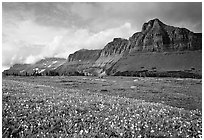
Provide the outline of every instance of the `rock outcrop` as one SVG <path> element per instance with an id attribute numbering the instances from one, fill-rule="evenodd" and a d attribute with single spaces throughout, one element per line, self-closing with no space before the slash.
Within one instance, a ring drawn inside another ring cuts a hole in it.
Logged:
<path id="1" fill-rule="evenodd" d="M 128 48 L 129 44 L 128 46 L 129 41 L 127 39 L 119 38 L 114 38 L 112 42 L 110 42 L 103 48 L 101 52 L 100 57 L 107 57 L 113 55 L 120 55 L 124 53 L 124 52 L 128 50 Z"/>
<path id="2" fill-rule="evenodd" d="M 170 26 L 163 23 L 158 19 L 154 19 L 143 24 L 141 32 L 134 33 L 129 39 L 115 38 L 110 42 L 101 50 L 91 50 L 83 49 L 69 55 L 65 63 L 54 69 L 54 71 L 60 75 L 96 75 L 104 71 L 112 75 L 116 75 L 120 73 L 131 71 L 135 72 L 144 71 L 140 69 L 148 67 L 146 70 L 156 67 L 161 69 L 163 67 L 162 71 L 167 71 L 176 70 L 180 71 L 185 70 L 189 71 L 189 69 L 196 67 L 197 71 L 201 71 L 202 62 L 202 58 L 200 54 L 203 51 L 197 51 L 202 49 L 202 33 L 194 33 L 185 28 L 182 28 Z M 167 66 L 170 61 L 171 65 Z M 177 52 L 185 52 L 183 53 L 175 53 Z M 195 64 L 197 60 L 199 64 Z M 179 59 L 177 64 L 176 59 Z M 190 61 L 187 64 L 186 60 Z M 187 57 L 193 57 L 192 59 Z"/>
<path id="3" fill-rule="evenodd" d="M 78 51 L 77 50 L 74 54 L 70 54 L 68 57 L 68 62 L 77 61 L 96 61 L 99 57 L 101 50 L 92 50 L 82 49 Z"/>
<path id="4" fill-rule="evenodd" d="M 188 29 L 169 26 L 163 23 L 158 19 L 153 19 L 148 22 L 143 24 L 142 31 L 137 33 L 133 34 L 133 36 L 129 38 L 130 42 L 130 49 L 135 51 L 139 51 L 148 52 L 148 51 L 153 52 L 175 51 L 194 50 L 198 50 L 202 48 L 202 39 L 201 34 L 197 34 L 190 31 Z"/>
<path id="5" fill-rule="evenodd" d="M 93 73 L 93 71 L 101 72 L 104 69 L 108 71 L 108 73 L 114 75 L 118 68 L 124 67 L 129 68 L 129 64 L 137 66 L 140 66 L 134 63 L 134 60 L 130 59 L 132 63 L 128 62 L 130 58 L 130 55 L 134 55 L 136 60 L 139 56 L 141 62 L 135 61 L 135 62 L 139 63 L 143 63 L 143 59 L 145 58 L 145 63 L 147 63 L 146 57 L 141 57 L 140 53 L 152 53 L 150 52 L 159 53 L 175 52 L 182 51 L 194 51 L 202 49 L 202 34 L 192 32 L 187 29 L 183 28 L 175 27 L 167 25 L 163 23 L 158 19 L 153 19 L 148 22 L 143 24 L 141 32 L 138 32 L 132 35 L 129 39 L 115 38 L 110 42 L 96 55 L 98 57 L 91 57 L 92 63 L 91 65 L 82 66 L 87 70 L 91 69 Z M 69 56 L 72 59 L 68 59 L 68 62 L 78 60 L 80 58 L 74 54 Z M 185 61 L 187 57 L 189 53 L 185 53 L 185 57 L 183 57 L 181 53 L 177 58 L 182 58 L 181 61 Z M 83 50 L 80 55 L 77 51 L 78 56 L 84 57 L 85 56 L 87 49 L 83 54 Z M 158 56 L 162 60 L 160 57 L 165 57 L 165 55 L 156 56 L 156 54 L 151 58 L 155 60 Z M 187 63 L 180 62 L 186 70 Z M 123 60 L 127 61 L 124 63 L 119 63 Z M 135 67 L 135 70 L 140 70 L 140 68 Z M 169 56 L 168 59 L 162 59 L 166 61 L 169 60 Z M 163 64 L 169 62 L 160 62 Z M 82 68 L 83 69 L 81 65 L 77 68 Z M 170 70 L 169 67 L 165 70 Z M 174 56 L 176 54 L 173 54 L 172 57 Z M 78 65 L 83 62 L 78 63 Z M 86 59 L 83 60 L 86 62 Z M 182 68 L 178 68 L 179 70 Z M 91 54 L 86 53 L 89 55 Z M 194 63 L 196 62 L 191 62 Z M 159 65 L 154 65 L 157 66 Z M 124 69 L 127 70 L 129 69 Z"/>
<path id="6" fill-rule="evenodd" d="M 83 49 L 78 51 L 77 50 L 74 54 L 70 54 L 68 57 L 67 62 L 62 65 L 55 70 L 57 72 L 61 75 L 83 75 L 91 69 L 94 69 L 92 68 L 97 59 L 100 57 L 101 50 L 91 50 Z M 93 73 L 92 71 L 91 73 Z"/>
<path id="7" fill-rule="evenodd" d="M 124 53 L 128 51 L 128 47 L 130 42 L 126 39 L 118 38 L 114 38 L 113 41 L 110 42 L 102 49 L 99 57 L 96 61 L 94 65 L 95 67 L 99 67 L 107 69 L 109 68 L 121 58 L 123 57 Z"/>

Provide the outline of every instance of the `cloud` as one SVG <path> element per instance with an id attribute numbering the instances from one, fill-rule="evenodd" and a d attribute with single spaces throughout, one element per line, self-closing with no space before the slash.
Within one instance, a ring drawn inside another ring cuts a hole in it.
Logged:
<path id="1" fill-rule="evenodd" d="M 44 2 L 38 3 L 39 2 L 29 3 L 21 2 L 23 3 L 9 3 L 3 2 L 3 16 L 3 20 L 7 19 L 11 17 L 16 20 L 31 20 L 41 25 L 46 26 L 51 26 L 59 28 L 69 28 L 75 26 L 78 28 L 88 28 L 93 31 L 99 32 L 100 30 L 104 30 L 108 28 L 112 28 L 120 25 L 125 22 L 130 22 L 134 26 L 141 27 L 144 22 L 151 19 L 156 17 L 167 23 L 173 25 L 177 25 L 177 23 L 183 23 L 183 25 L 192 25 L 202 23 L 202 2 L 139 2 L 110 2 L 106 3 L 102 2 L 91 3 L 93 2 L 85 3 L 78 3 L 64 2 L 54 3 L 50 2 L 48 3 Z M 201 28 L 188 26 L 191 30 L 196 32 L 201 31 Z"/>
<path id="2" fill-rule="evenodd" d="M 45 47 L 44 49 L 46 53 L 44 56 L 48 54 L 49 53 L 51 57 L 52 56 L 62 57 L 67 58 L 69 54 L 73 53 L 78 50 L 83 48 L 86 49 L 101 49 L 109 42 L 113 40 L 113 38 L 120 37 L 124 38 L 128 38 L 130 36 L 134 33 L 134 29 L 132 27 L 130 23 L 124 23 L 124 24 L 118 27 L 113 28 L 105 30 L 95 33 L 91 32 L 90 30 L 81 28 L 81 29 L 70 30 L 63 36 L 56 36 L 54 37 L 52 42 Z"/>
<path id="3" fill-rule="evenodd" d="M 3 22 L 3 29 L 2 29 L 4 34 L 8 37 L 13 40 L 23 40 L 24 42 L 28 42 L 31 44 L 45 44 L 51 41 L 54 35 L 55 36 L 57 34 L 63 34 L 65 33 L 64 29 L 58 29 L 50 27 L 42 26 L 37 24 L 31 20 L 25 20 L 23 21 L 18 21 L 16 24 L 16 26 L 11 25 L 10 22 Z"/>
<path id="4" fill-rule="evenodd" d="M 85 20 L 92 19 L 101 14 L 102 10 L 99 9 L 101 9 L 100 5 L 99 5 L 92 3 L 73 3 L 71 6 L 71 12 L 76 15 L 84 19 Z"/>
<path id="5" fill-rule="evenodd" d="M 32 21 L 25 21 L 17 26 L 22 30 L 15 30 L 7 31 L 4 37 L 5 42 L 3 44 L 3 66 L 10 66 L 16 63 L 34 63 L 39 60 L 45 57 L 60 57 L 67 58 L 69 54 L 73 53 L 78 50 L 82 48 L 89 49 L 101 49 L 109 42 L 116 37 L 120 37 L 127 38 L 133 34 L 134 30 L 130 23 L 125 23 L 118 27 L 113 28 L 104 30 L 96 33 L 90 31 L 90 30 L 82 28 L 72 28 L 60 31 L 53 29 L 53 30 L 48 27 L 41 26 L 31 22 Z M 28 34 L 27 29 L 31 28 Z M 15 36 L 19 36 L 16 39 Z"/>
<path id="6" fill-rule="evenodd" d="M 2 65 L 7 67 L 10 66 L 11 66 L 17 63 L 26 63 L 26 58 L 30 55 L 36 56 L 41 53 L 42 47 L 42 46 L 28 44 L 24 42 L 11 41 L 2 44 Z"/>
<path id="7" fill-rule="evenodd" d="M 14 2 L 3 2 L 2 7 L 2 63 L 3 67 L 7 67 L 17 63 L 33 63 L 44 57 L 62 57 L 67 58 L 69 54 L 83 48 L 90 49 L 101 49 L 109 42 L 116 37 L 128 38 L 135 32 L 141 31 L 142 24 L 154 18 L 158 18 L 166 24 L 181 27 L 185 27 L 195 32 L 202 32 L 202 3 L 200 2 L 191 3 L 153 2 L 144 3 L 140 2 L 117 2 L 101 3 L 103 2 L 91 3 L 65 3 L 61 2 L 57 3 L 35 2 L 20 2 L 22 3 Z"/>
<path id="8" fill-rule="evenodd" d="M 29 55 L 28 58 L 27 56 L 24 62 L 24 63 L 29 64 L 33 64 L 37 61 L 43 58 L 44 57 L 40 55 L 32 56 L 34 55 Z"/>

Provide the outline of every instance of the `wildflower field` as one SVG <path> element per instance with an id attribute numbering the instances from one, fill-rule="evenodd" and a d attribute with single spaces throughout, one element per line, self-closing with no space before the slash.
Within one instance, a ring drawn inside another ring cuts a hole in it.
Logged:
<path id="1" fill-rule="evenodd" d="M 2 137 L 5 138 L 56 138 L 64 137 L 83 138 L 109 138 L 113 137 L 130 138 L 162 138 L 167 137 L 178 138 L 176 137 L 186 138 L 193 137 L 198 138 L 202 138 L 202 91 L 201 89 L 202 81 L 198 79 L 184 79 L 166 78 L 162 79 L 156 78 L 111 77 L 103 79 L 98 79 L 94 77 L 44 77 L 3 77 L 2 82 Z"/>

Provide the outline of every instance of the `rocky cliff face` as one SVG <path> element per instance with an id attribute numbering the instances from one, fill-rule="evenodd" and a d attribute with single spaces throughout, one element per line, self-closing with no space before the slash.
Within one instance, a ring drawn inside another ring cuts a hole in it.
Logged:
<path id="1" fill-rule="evenodd" d="M 202 45 L 201 46 L 202 39 L 200 34 L 196 34 L 188 30 L 188 29 L 169 26 L 163 23 L 158 19 L 153 19 L 155 20 L 151 20 L 148 22 L 143 24 L 142 31 L 137 33 L 133 34 L 133 36 L 129 38 L 130 42 L 130 49 L 135 51 L 139 51 L 148 52 L 148 51 L 153 52 L 176 51 L 191 50 L 197 50 L 201 49 Z"/>
<path id="2" fill-rule="evenodd" d="M 82 49 L 78 51 L 77 50 L 74 54 L 70 54 L 68 57 L 68 62 L 75 61 L 96 61 L 99 57 L 101 50 L 92 50 Z"/>
<path id="3" fill-rule="evenodd" d="M 99 57 L 96 61 L 94 65 L 96 67 L 100 67 L 104 69 L 108 69 L 109 68 L 121 58 L 122 58 L 123 54 L 129 50 L 128 47 L 130 42 L 126 39 L 118 38 L 114 38 L 113 41 L 110 42 L 102 49 Z"/>
<path id="4" fill-rule="evenodd" d="M 80 56 L 74 55 L 76 54 L 70 55 L 70 56 L 68 60 L 69 62 L 76 59 L 78 60 L 79 56 L 84 58 L 88 55 L 91 56 L 91 54 L 97 57 L 91 57 L 89 58 L 96 62 L 94 62 L 93 67 L 97 68 L 108 69 L 109 69 L 114 65 L 122 58 L 133 52 L 166 52 L 185 51 L 189 50 L 191 51 L 198 50 L 202 49 L 202 34 L 194 33 L 188 30 L 189 29 L 175 27 L 167 25 L 163 23 L 158 19 L 153 19 L 148 22 L 143 24 L 141 32 L 138 32 L 132 35 L 129 39 L 130 40 L 119 38 L 115 38 L 110 42 L 109 42 L 96 56 L 94 50 L 93 53 L 89 50 L 90 54 L 85 51 L 81 51 L 81 53 L 76 53 Z"/>
<path id="5" fill-rule="evenodd" d="M 67 73 L 73 73 L 73 71 L 77 72 L 78 73 L 96 73 L 93 75 L 96 75 L 105 69 L 108 69 L 122 57 L 125 51 L 127 51 L 128 47 L 127 48 L 129 41 L 126 39 L 118 38 L 114 38 L 113 41 L 109 42 L 102 50 L 90 50 L 84 49 L 77 51 L 73 54 L 70 54 L 68 57 L 67 61 L 64 65 L 59 67 L 57 70 L 60 73 L 62 73 L 66 75 L 70 75 Z"/>
<path id="6" fill-rule="evenodd" d="M 123 56 L 126 52 L 126 55 L 132 51 L 145 52 L 162 52 L 192 50 L 198 50 L 202 49 L 202 34 L 200 33 L 194 33 L 188 30 L 188 29 L 170 26 L 163 23 L 158 19 L 153 19 L 148 22 L 143 24 L 141 32 L 138 32 L 132 35 L 129 39 L 130 40 L 119 38 L 114 38 L 113 41 L 109 42 L 102 50 L 82 50 L 70 55 L 68 59 L 68 63 L 69 62 L 77 60 L 90 60 L 97 61 L 103 58 Z M 108 64 L 111 61 L 107 61 Z"/>
<path id="7" fill-rule="evenodd" d="M 105 57 L 113 55 L 120 55 L 124 53 L 124 52 L 128 50 L 129 42 L 127 39 L 119 38 L 114 38 L 112 42 L 110 42 L 103 48 L 101 52 L 100 57 Z"/>
<path id="8" fill-rule="evenodd" d="M 92 50 L 82 49 L 78 51 L 77 51 L 74 53 L 69 55 L 67 59 L 66 63 L 65 63 L 57 68 L 55 71 L 61 75 L 80 75 L 84 73 L 87 69 L 92 68 L 97 59 L 100 57 L 101 51 L 102 50 Z"/>
<path id="9" fill-rule="evenodd" d="M 141 32 L 138 32 L 132 35 L 129 39 L 115 38 L 110 42 L 101 50 L 90 50 L 84 49 L 77 51 L 74 53 L 69 55 L 66 62 L 62 65 L 55 69 L 56 72 L 60 73 L 60 75 L 69 75 L 69 73 L 86 73 L 100 73 L 101 71 L 108 70 L 112 74 L 118 71 L 119 68 L 124 67 L 127 72 L 128 70 L 129 64 L 134 65 L 134 62 L 140 63 L 140 65 L 135 64 L 135 66 L 143 67 L 143 59 L 145 59 L 144 63 L 149 62 L 145 55 L 144 57 L 139 53 L 147 53 L 151 56 L 151 52 L 159 53 L 163 53 L 172 54 L 166 52 L 174 52 L 191 51 L 202 50 L 202 33 L 194 33 L 188 30 L 188 29 L 170 26 L 163 23 L 158 19 L 154 19 L 143 24 Z M 170 60 L 170 56 L 168 59 L 163 59 L 160 57 L 166 57 L 166 54 L 162 55 L 160 54 L 157 56 L 152 56 L 152 59 L 155 59 L 154 64 L 158 57 L 162 64 L 169 62 L 163 62 L 163 60 Z M 189 55 L 185 53 L 185 58 L 179 54 L 178 58 L 185 59 Z M 187 64 L 182 62 L 186 60 L 180 60 L 182 65 L 185 65 L 185 70 Z M 158 67 L 163 67 L 158 64 L 154 65 Z M 138 57 L 140 61 L 135 61 Z M 138 67 L 134 67 L 134 69 L 139 69 Z M 193 56 L 192 52 L 189 56 Z M 194 60 L 200 60 L 200 56 L 199 58 Z M 172 67 L 174 63 L 172 60 Z M 166 70 L 170 69 L 169 66 Z M 151 67 L 155 67 L 152 64 Z M 178 69 L 175 66 L 174 69 Z M 196 53 L 203 52 L 200 51 Z"/>

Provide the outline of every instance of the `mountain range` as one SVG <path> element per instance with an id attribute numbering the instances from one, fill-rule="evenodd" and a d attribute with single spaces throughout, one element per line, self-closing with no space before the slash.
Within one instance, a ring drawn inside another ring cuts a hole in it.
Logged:
<path id="1" fill-rule="evenodd" d="M 10 69 L 4 71 L 3 74 L 8 75 L 32 75 L 33 73 L 37 73 L 41 75 L 97 75 L 105 71 L 107 75 L 124 76 L 160 76 L 183 77 L 191 77 L 200 78 L 202 75 L 202 33 L 195 33 L 185 28 L 181 28 L 168 25 L 165 24 L 158 19 L 154 19 L 143 24 L 141 31 L 135 33 L 128 39 L 119 38 L 115 38 L 110 42 L 105 45 L 103 49 L 97 50 L 92 50 L 82 49 L 74 53 L 69 55 L 67 59 L 59 58 L 46 58 L 39 61 L 34 64 L 17 64 L 13 65 Z"/>

